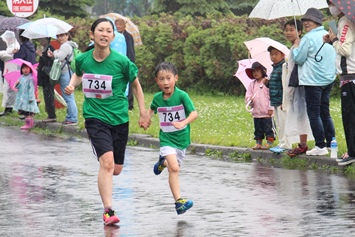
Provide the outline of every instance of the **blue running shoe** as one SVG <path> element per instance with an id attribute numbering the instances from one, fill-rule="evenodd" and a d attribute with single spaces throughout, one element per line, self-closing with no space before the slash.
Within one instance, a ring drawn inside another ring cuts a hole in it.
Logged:
<path id="1" fill-rule="evenodd" d="M 184 213 L 193 206 L 193 202 L 192 200 L 188 200 L 180 198 L 180 199 L 177 200 L 175 204 L 175 208 L 177 212 L 178 216 L 179 215 Z"/>
<path id="2" fill-rule="evenodd" d="M 159 160 L 158 161 L 154 166 L 153 170 L 155 175 L 158 175 L 164 170 L 165 166 L 163 165 L 165 160 L 165 158 L 161 156 L 159 156 Z"/>

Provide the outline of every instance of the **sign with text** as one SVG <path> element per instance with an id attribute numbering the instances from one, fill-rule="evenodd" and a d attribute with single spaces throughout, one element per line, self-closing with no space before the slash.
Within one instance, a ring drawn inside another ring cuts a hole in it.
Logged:
<path id="1" fill-rule="evenodd" d="M 7 5 L 9 9 L 14 15 L 14 16 L 21 17 L 26 17 L 30 16 L 37 10 L 38 6 L 39 0 L 7 0 Z"/>

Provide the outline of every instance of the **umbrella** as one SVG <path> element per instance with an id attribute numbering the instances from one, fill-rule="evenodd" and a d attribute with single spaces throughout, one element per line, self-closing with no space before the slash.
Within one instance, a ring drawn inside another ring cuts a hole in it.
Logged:
<path id="1" fill-rule="evenodd" d="M 252 59 L 254 59 L 260 63 L 265 67 L 267 68 L 267 74 L 270 74 L 272 69 L 272 62 L 270 58 L 269 53 L 267 50 L 268 47 L 271 46 L 275 48 L 284 53 L 286 58 L 287 58 L 289 53 L 289 49 L 284 45 L 270 38 L 266 37 L 260 37 L 262 38 L 257 38 L 249 41 L 245 41 L 244 43 L 248 49 L 250 55 Z"/>
<path id="2" fill-rule="evenodd" d="M 17 29 L 21 29 L 25 30 L 32 22 L 30 21 L 28 22 L 27 22 L 23 24 L 16 27 Z"/>
<path id="3" fill-rule="evenodd" d="M 308 8 L 312 7 L 317 9 L 328 8 L 326 0 L 260 0 L 249 15 L 250 18 L 260 18 L 269 20 L 283 17 L 304 15 Z"/>
<path id="4" fill-rule="evenodd" d="M 36 70 L 31 63 L 22 59 L 18 58 L 6 62 L 4 68 L 4 73 L 3 75 L 5 79 L 8 83 L 10 87 L 14 89 L 14 86 L 15 84 L 21 76 L 21 72 L 20 72 L 22 63 L 23 64 L 25 64 L 28 66 L 32 69 L 32 74 L 34 79 L 34 83 L 37 93 L 38 88 L 37 87 L 37 72 Z"/>
<path id="5" fill-rule="evenodd" d="M 54 99 L 64 106 L 65 107 L 67 107 L 67 104 L 62 96 L 58 93 L 56 89 L 54 89 Z"/>
<path id="6" fill-rule="evenodd" d="M 37 20 L 28 25 L 22 35 L 23 36 L 27 38 L 32 39 L 44 38 L 49 37 L 56 38 L 56 35 L 66 33 L 70 31 L 73 27 L 69 24 L 61 20 L 54 18 L 43 18 L 38 20 Z"/>
<path id="7" fill-rule="evenodd" d="M 20 45 L 17 40 L 14 32 L 12 31 L 6 30 L 0 37 L 6 44 L 6 51 L 7 53 L 12 55 L 14 49 L 20 49 Z"/>
<path id="8" fill-rule="evenodd" d="M 247 68 L 251 68 L 253 63 L 257 61 L 253 59 L 244 59 L 238 61 L 238 69 L 236 73 L 233 75 L 235 76 L 241 81 L 247 91 L 251 82 L 252 83 L 255 79 L 253 79 L 249 78 L 245 71 Z M 250 106 L 252 101 L 256 95 L 261 90 L 257 90 L 252 97 L 251 100 L 247 101 L 246 105 L 245 107 L 248 112 L 252 112 L 253 110 L 254 109 Z M 262 87 L 259 88 L 262 89 Z"/>
<path id="9" fill-rule="evenodd" d="M 0 31 L 11 30 L 11 31 L 15 31 L 17 26 L 21 25 L 27 22 L 29 22 L 30 21 L 24 18 L 16 17 L 2 17 L 4 18 L 0 18 Z"/>
<path id="10" fill-rule="evenodd" d="M 341 10 L 348 19 L 354 23 L 355 23 L 355 1 L 351 1 L 341 0 L 343 1 L 337 0 L 330 0 L 337 8 Z"/>
<path id="11" fill-rule="evenodd" d="M 249 78 L 245 71 L 247 68 L 251 68 L 252 64 L 257 61 L 253 59 L 244 59 L 238 61 L 238 69 L 236 73 L 233 75 L 236 77 L 241 81 L 246 90 L 249 88 L 249 84 L 254 80 L 250 78 Z"/>
<path id="12" fill-rule="evenodd" d="M 142 41 L 138 27 L 128 18 L 121 15 L 117 13 L 110 13 L 100 16 L 101 18 L 105 17 L 109 17 L 115 21 L 115 20 L 120 18 L 124 20 L 126 23 L 126 29 L 132 36 L 134 40 L 134 46 L 138 46 L 143 44 Z"/>

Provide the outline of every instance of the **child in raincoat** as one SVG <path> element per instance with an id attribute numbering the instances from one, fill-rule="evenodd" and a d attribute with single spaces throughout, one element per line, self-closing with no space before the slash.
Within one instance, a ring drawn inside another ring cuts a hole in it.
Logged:
<path id="1" fill-rule="evenodd" d="M 256 150 L 264 150 L 269 149 L 272 145 L 275 139 L 273 129 L 272 120 L 273 112 L 274 108 L 270 105 L 269 90 L 264 84 L 266 81 L 266 69 L 263 65 L 258 62 L 254 62 L 251 68 L 247 68 L 245 71 L 250 79 L 256 79 L 248 86 L 245 98 L 247 105 L 251 105 L 252 109 L 248 111 L 251 112 L 253 117 L 254 123 L 254 138 L 256 141 L 256 145 L 251 149 Z M 267 142 L 263 147 L 263 139 L 266 138 Z"/>
<path id="2" fill-rule="evenodd" d="M 16 87 L 18 90 L 14 107 L 14 111 L 15 110 L 22 114 L 26 116 L 25 121 L 25 125 L 20 128 L 26 130 L 32 128 L 34 123 L 33 118 L 34 114 L 39 113 L 39 110 L 36 102 L 35 89 L 35 84 L 31 68 L 28 64 L 24 63 L 21 66 L 21 75 L 22 75 L 16 85 Z"/>

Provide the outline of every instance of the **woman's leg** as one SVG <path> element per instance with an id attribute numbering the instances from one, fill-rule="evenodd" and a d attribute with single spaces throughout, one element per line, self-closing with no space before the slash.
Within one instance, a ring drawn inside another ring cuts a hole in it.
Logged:
<path id="1" fill-rule="evenodd" d="M 68 95 L 64 92 L 66 86 L 69 85 L 70 79 L 70 75 L 68 71 L 64 72 L 62 72 L 60 80 L 60 85 L 62 93 L 62 96 L 65 101 L 67 104 L 67 110 L 66 121 L 68 121 L 76 123 L 77 121 L 77 116 L 78 112 L 75 100 L 74 93 L 70 94 L 72 95 Z"/>
<path id="2" fill-rule="evenodd" d="M 112 206 L 112 200 L 113 178 L 113 174 L 115 165 L 114 163 L 113 152 L 110 151 L 103 154 L 99 159 L 100 166 L 98 174 L 98 187 L 99 191 L 103 204 L 104 208 L 111 208 Z"/>
<path id="3" fill-rule="evenodd" d="M 321 111 L 320 106 L 321 108 L 322 89 L 321 87 L 313 86 L 305 86 L 305 92 L 306 100 L 307 112 L 311 128 L 315 141 L 315 145 L 319 147 L 319 148 L 323 148 L 326 146 L 325 141 L 325 135 L 324 130 L 323 123 L 321 119 L 321 114 L 320 116 Z"/>

